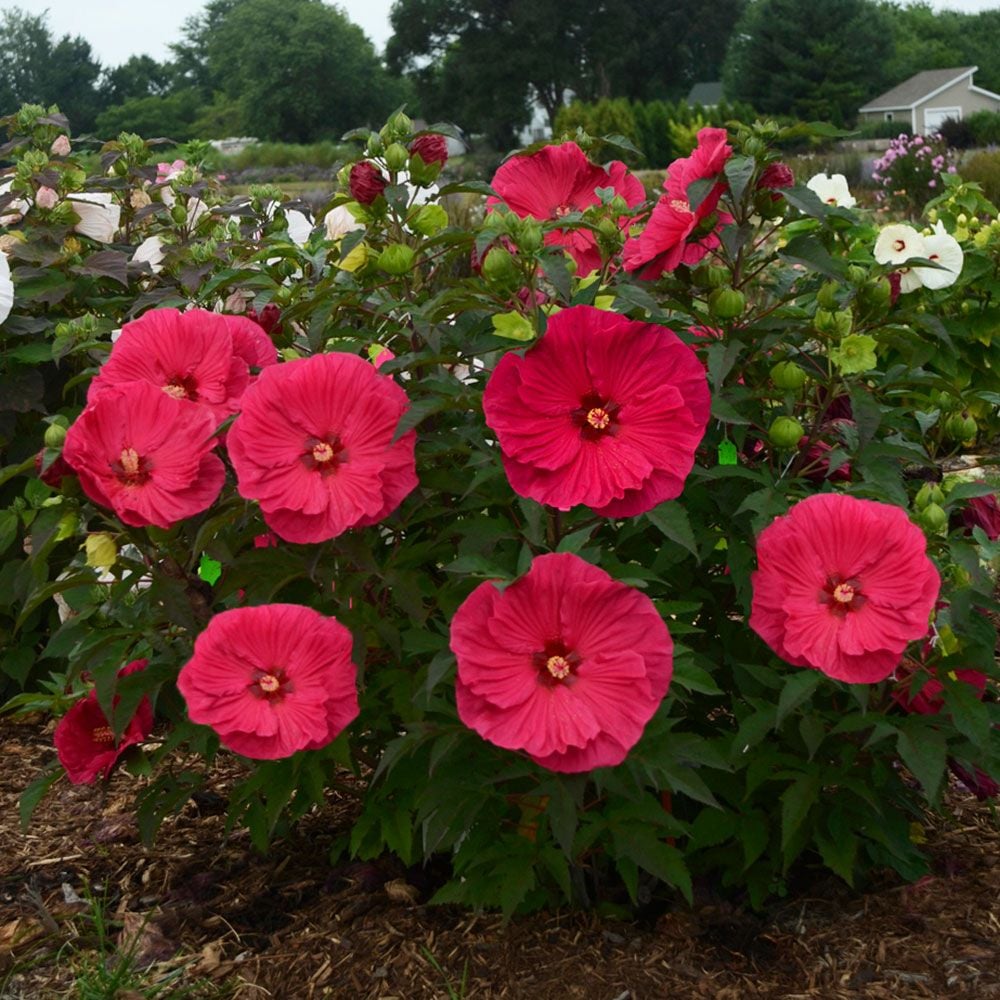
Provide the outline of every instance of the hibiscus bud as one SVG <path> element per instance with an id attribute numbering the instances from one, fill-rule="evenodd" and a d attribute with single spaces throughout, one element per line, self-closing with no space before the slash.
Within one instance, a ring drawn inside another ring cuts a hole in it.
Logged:
<path id="1" fill-rule="evenodd" d="M 44 433 L 44 443 L 47 448 L 57 449 L 61 447 L 66 437 L 67 429 L 65 425 L 58 423 L 52 423 L 46 429 Z"/>
<path id="2" fill-rule="evenodd" d="M 961 513 L 962 523 L 969 532 L 975 527 L 980 527 L 991 540 L 996 540 L 1000 535 L 1000 507 L 995 494 L 971 498 L 967 506 Z"/>
<path id="3" fill-rule="evenodd" d="M 975 439 L 978 431 L 978 426 L 974 418 L 969 415 L 967 411 L 950 415 L 944 425 L 944 432 L 949 439 L 956 442 L 966 442 Z"/>
<path id="4" fill-rule="evenodd" d="M 758 189 L 772 190 L 790 187 L 794 184 L 794 176 L 790 168 L 785 163 L 778 162 L 769 164 L 761 174 L 757 185 Z"/>
<path id="5" fill-rule="evenodd" d="M 412 269 L 416 255 L 412 248 L 404 244 L 396 244 L 386 247 L 378 257 L 377 266 L 382 270 L 391 275 L 403 275 Z"/>
<path id="6" fill-rule="evenodd" d="M 529 216 L 518 221 L 516 241 L 519 248 L 528 253 L 533 253 L 541 249 L 543 241 L 543 234 L 541 226 L 538 221 Z"/>
<path id="7" fill-rule="evenodd" d="M 489 282 L 504 286 L 508 286 L 520 282 L 520 273 L 513 256 L 509 251 L 502 247 L 493 247 L 487 253 L 482 261 L 481 272 L 484 278 Z"/>
<path id="8" fill-rule="evenodd" d="M 729 319 L 737 317 L 743 313 L 746 303 L 744 293 L 732 288 L 717 288 L 711 292 L 708 302 L 709 309 L 713 316 L 724 319 Z"/>
<path id="9" fill-rule="evenodd" d="M 61 134 L 53 141 L 50 147 L 50 154 L 54 156 L 67 156 L 71 150 L 71 145 L 69 139 L 65 134 Z"/>
<path id="10" fill-rule="evenodd" d="M 772 383 L 780 390 L 789 391 L 796 391 L 802 388 L 806 380 L 806 371 L 795 362 L 786 361 L 779 363 L 772 368 L 770 375 Z"/>
<path id="11" fill-rule="evenodd" d="M 824 282 L 817 293 L 816 299 L 819 306 L 825 310 L 832 310 L 836 308 L 837 304 L 837 293 L 840 287 L 838 283 L 832 280 Z"/>
<path id="12" fill-rule="evenodd" d="M 382 154 L 385 147 L 379 135 L 373 132 L 369 136 L 366 146 L 367 154 L 371 157 L 376 157 Z"/>
<path id="13" fill-rule="evenodd" d="M 386 163 L 390 170 L 399 172 L 407 167 L 409 156 L 405 147 L 398 143 L 392 143 L 386 149 L 384 154 Z"/>
<path id="14" fill-rule="evenodd" d="M 376 199 L 382 195 L 387 185 L 387 181 L 383 174 L 371 163 L 367 161 L 360 161 L 351 168 L 349 176 L 349 188 L 353 199 L 365 206 L 371 205 Z"/>
<path id="15" fill-rule="evenodd" d="M 184 225 L 187 220 L 187 209 L 179 203 L 175 203 L 169 212 L 174 223 L 178 225 Z"/>
<path id="16" fill-rule="evenodd" d="M 859 265 L 854 264 L 849 266 L 847 270 L 847 279 L 851 284 L 856 286 L 862 284 L 866 279 L 868 273 L 866 269 Z"/>
<path id="17" fill-rule="evenodd" d="M 694 269 L 691 274 L 692 280 L 697 287 L 706 288 L 721 288 L 730 281 L 730 271 L 725 267 L 703 264 Z"/>
<path id="18" fill-rule="evenodd" d="M 928 505 L 933 504 L 941 505 L 944 501 L 944 495 L 939 485 L 936 483 L 927 482 L 921 488 L 916 495 L 914 502 L 915 507 L 919 510 L 925 509 Z"/>
<path id="19" fill-rule="evenodd" d="M 411 157 L 419 157 L 425 165 L 436 164 L 439 168 L 444 166 L 448 158 L 448 151 L 446 138 L 442 135 L 435 133 L 426 133 L 416 137 L 410 145 L 409 150 Z"/>
<path id="20" fill-rule="evenodd" d="M 930 503 L 918 514 L 917 519 L 921 526 L 930 533 L 936 533 L 947 527 L 948 519 L 947 514 L 939 504 L 935 503 Z"/>
<path id="21" fill-rule="evenodd" d="M 774 421 L 769 430 L 769 439 L 772 444 L 781 449 L 790 449 L 797 446 L 804 434 L 804 427 L 797 419 L 787 416 L 781 416 Z"/>
<path id="22" fill-rule="evenodd" d="M 47 210 L 53 209 L 58 202 L 58 193 L 50 187 L 46 186 L 42 186 L 37 190 L 35 198 L 35 202 L 38 207 Z"/>
<path id="23" fill-rule="evenodd" d="M 433 236 L 448 225 L 448 218 L 447 213 L 441 205 L 432 203 L 421 206 L 408 220 L 407 225 L 415 232 L 428 237 Z"/>

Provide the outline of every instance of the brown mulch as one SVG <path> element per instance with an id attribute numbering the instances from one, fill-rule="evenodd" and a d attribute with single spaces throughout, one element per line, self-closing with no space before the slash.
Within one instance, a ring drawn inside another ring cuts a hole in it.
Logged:
<path id="1" fill-rule="evenodd" d="M 416 874 L 384 864 L 329 864 L 330 845 L 349 828 L 354 806 L 334 798 L 263 857 L 253 851 L 245 834 L 224 832 L 224 796 L 241 765 L 227 758 L 212 775 L 215 792 L 188 803 L 181 815 L 165 824 L 153 849 L 142 847 L 130 807 L 137 779 L 120 772 L 106 789 L 59 784 L 39 807 L 27 834 L 18 827 L 17 796 L 52 756 L 50 726 L 0 719 L 5 766 L 0 774 L 0 1000 L 42 1000 L 80 995 L 74 985 L 83 969 L 115 961 L 114 949 L 134 955 L 147 987 L 161 983 L 160 997 L 232 997 L 240 1000 L 336 998 L 418 1000 L 455 997 L 521 1000 L 741 1000 L 746 997 L 829 1000 L 967 997 L 1000 999 L 1000 830 L 994 809 L 953 788 L 949 822 L 929 821 L 926 830 L 935 858 L 935 873 L 912 886 L 889 881 L 876 891 L 858 895 L 831 879 L 759 916 L 715 900 L 633 924 L 575 912 L 537 915 L 504 923 L 496 916 L 423 905 L 428 889 Z M 96 898 L 112 927 L 110 945 L 97 940 L 89 897 Z M 120 1000 L 154 995 L 122 990 Z"/>

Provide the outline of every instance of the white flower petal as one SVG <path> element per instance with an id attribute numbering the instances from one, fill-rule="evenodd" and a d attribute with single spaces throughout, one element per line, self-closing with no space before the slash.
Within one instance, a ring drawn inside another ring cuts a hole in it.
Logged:
<path id="1" fill-rule="evenodd" d="M 341 238 L 349 232 L 365 228 L 363 224 L 357 221 L 346 205 L 339 205 L 328 212 L 324 217 L 324 223 L 327 239 L 333 241 Z"/>
<path id="2" fill-rule="evenodd" d="M 301 247 L 305 245 L 313 229 L 312 221 L 302 211 L 291 209 L 285 212 L 289 236 L 294 243 Z"/>
<path id="3" fill-rule="evenodd" d="M 161 272 L 164 255 L 163 243 L 158 236 L 150 236 L 137 247 L 131 259 L 135 262 L 147 262 L 154 274 Z"/>
<path id="4" fill-rule="evenodd" d="M 857 200 L 851 195 L 845 176 L 839 173 L 828 177 L 825 173 L 819 173 L 810 178 L 806 185 L 811 190 L 826 204 L 846 208 L 854 208 Z"/>
<path id="5" fill-rule="evenodd" d="M 878 263 L 899 265 L 914 257 L 927 257 L 925 238 L 911 226 L 900 224 L 893 224 L 883 227 L 874 245 L 874 257 Z"/>
<path id="6" fill-rule="evenodd" d="M 960 245 L 954 238 L 946 233 L 937 234 L 925 238 L 926 257 L 947 270 L 919 267 L 915 268 L 924 287 L 934 290 L 945 288 L 955 283 L 961 272 L 964 262 L 964 254 Z"/>
<path id="7" fill-rule="evenodd" d="M 119 227 L 121 210 L 120 206 L 114 203 L 111 193 L 96 192 L 92 193 L 75 193 L 67 196 L 80 221 L 73 227 L 75 231 L 99 242 L 106 243 L 112 242 Z"/>
<path id="8" fill-rule="evenodd" d="M 4 322 L 10 313 L 14 299 L 14 288 L 10 273 L 10 269 L 6 254 L 0 252 L 0 323 Z"/>

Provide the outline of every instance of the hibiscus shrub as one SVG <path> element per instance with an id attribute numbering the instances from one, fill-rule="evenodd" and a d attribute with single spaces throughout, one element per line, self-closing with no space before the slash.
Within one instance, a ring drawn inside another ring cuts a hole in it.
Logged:
<path id="1" fill-rule="evenodd" d="M 129 134 L 101 147 L 101 175 L 87 178 L 57 112 L 28 107 L 10 118 L 1 261 L 1 329 L 0 568 L 7 710 L 54 712 L 59 762 L 24 793 L 24 816 L 54 782 L 105 779 L 120 760 L 139 776 L 137 813 L 144 838 L 202 787 L 216 754 L 239 754 L 245 775 L 229 794 L 229 824 L 245 824 L 260 850 L 333 792 L 357 800 L 356 821 L 332 854 L 448 862 L 432 899 L 514 910 L 559 903 L 623 905 L 719 884 L 760 906 L 795 874 L 826 867 L 854 886 L 885 865 L 912 879 L 926 870 L 919 819 L 941 803 L 949 768 L 972 794 L 993 795 L 1000 772 L 994 591 L 1000 515 L 987 467 L 996 433 L 995 287 L 1000 241 L 981 191 L 947 174 L 927 232 L 896 223 L 881 233 L 834 177 L 798 185 L 772 149 L 784 133 L 771 123 L 702 129 L 693 154 L 674 162 L 654 204 L 621 162 L 592 163 L 585 138 L 526 151 L 503 164 L 492 181 L 447 183 L 447 143 L 435 129 L 415 135 L 406 115 L 348 137 L 365 145 L 321 219 L 315 222 L 269 187 L 229 201 L 186 163 L 156 163 L 155 146 Z M 464 228 L 469 196 L 485 197 L 480 223 Z"/>

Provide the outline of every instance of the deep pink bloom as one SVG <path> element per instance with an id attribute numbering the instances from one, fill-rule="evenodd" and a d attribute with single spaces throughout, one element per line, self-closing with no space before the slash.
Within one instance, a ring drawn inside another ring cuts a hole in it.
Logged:
<path id="1" fill-rule="evenodd" d="M 331 353 L 293 361 L 265 369 L 243 398 L 242 412 L 230 429 L 227 444 L 242 496 L 259 501 L 267 526 L 286 541 L 305 543 L 328 540 L 349 529 L 375 524 L 392 512 L 417 484 L 414 454 L 415 432 L 411 430 L 392 443 L 394 431 L 409 402 L 404 391 L 391 377 L 380 375 L 372 364 L 348 353 Z"/>
<path id="2" fill-rule="evenodd" d="M 96 692 L 92 690 L 73 705 L 55 727 L 53 739 L 60 762 L 66 771 L 70 781 L 75 784 L 88 784 L 96 781 L 99 776 L 108 777 L 117 761 L 129 747 L 140 743 L 148 737 L 153 727 L 153 709 L 148 697 L 143 697 L 116 745 L 111 725 L 99 705 Z M 121 677 L 144 669 L 149 661 L 142 659 L 130 662 L 118 672 Z M 120 698 L 116 695 L 113 700 L 116 706 Z"/>
<path id="3" fill-rule="evenodd" d="M 808 436 L 803 436 L 799 444 L 800 449 L 808 445 L 806 460 L 801 469 L 801 475 L 819 484 L 825 480 L 833 482 L 842 481 L 850 481 L 852 477 L 852 467 L 849 460 L 845 460 L 834 469 L 830 468 L 830 455 L 841 443 L 838 438 L 832 444 L 828 438 L 835 438 L 841 428 L 854 427 L 855 421 L 845 418 L 839 418 L 825 423 L 820 430 L 820 436 L 810 441 Z"/>
<path id="4" fill-rule="evenodd" d="M 758 568 L 752 575 L 753 597 L 750 625 L 787 663 L 818 669 L 831 677 L 851 683 L 873 683 L 888 677 L 898 664 L 908 643 L 924 637 L 940 586 L 939 573 L 926 554 L 925 536 L 900 507 L 838 494 L 816 494 L 798 503 L 762 531 L 757 541 Z"/>
<path id="5" fill-rule="evenodd" d="M 187 401 L 173 398 L 147 382 L 137 381 L 109 387 L 87 406 L 68 431 L 62 454 L 77 475 L 85 492 L 95 503 L 112 508 L 124 523 L 135 526 L 155 525 L 164 528 L 207 509 L 217 497 L 225 481 L 225 468 L 213 451 L 215 422 L 209 411 Z"/>
<path id="6" fill-rule="evenodd" d="M 547 554 L 534 559 L 528 573 L 501 591 L 492 581 L 480 584 L 457 610 L 451 624 L 450 644 L 458 662 L 456 692 L 459 716 L 466 725 L 497 746 L 526 752 L 537 763 L 553 771 L 577 772 L 620 763 L 638 739 L 667 692 L 672 673 L 673 644 L 666 626 L 649 598 L 573 554 Z"/>
<path id="7" fill-rule="evenodd" d="M 425 164 L 439 164 L 443 167 L 448 159 L 448 150 L 445 136 L 437 133 L 425 133 L 416 137 L 409 147 L 409 151 L 412 156 L 419 155 Z"/>
<path id="8" fill-rule="evenodd" d="M 355 666 L 351 659 L 352 635 L 342 624 L 307 607 L 288 603 L 232 609 L 215 615 L 195 641 L 193 656 L 182 668 L 176 683 L 186 702 L 191 721 L 213 727 L 224 746 L 247 757 L 270 760 L 287 757 L 299 750 L 320 749 L 332 741 L 359 714 Z"/>
<path id="9" fill-rule="evenodd" d="M 280 316 L 281 312 L 280 307 L 273 303 L 269 303 L 263 307 L 259 315 L 254 308 L 249 308 L 246 313 L 246 317 L 260 326 L 268 335 L 281 333 Z"/>
<path id="10" fill-rule="evenodd" d="M 74 471 L 65 460 L 61 452 L 57 455 L 47 468 L 43 468 L 46 450 L 43 448 L 36 453 L 34 461 L 35 471 L 42 482 L 55 489 L 60 489 L 63 477 L 74 475 Z"/>
<path id="11" fill-rule="evenodd" d="M 710 406 L 705 370 L 691 349 L 666 327 L 633 321 L 623 316 L 587 306 L 577 306 L 560 311 L 550 319 L 544 337 L 521 356 L 513 352 L 505 354 L 490 377 L 483 400 L 487 423 L 497 434 L 508 479 L 516 493 L 564 509 L 583 503 L 605 517 L 634 516 L 680 494 L 707 424 Z"/>
<path id="12" fill-rule="evenodd" d="M 785 163 L 777 162 L 768 165 L 759 177 L 757 188 L 763 190 L 777 190 L 790 187 L 794 184 L 794 176 L 791 170 Z"/>
<path id="13" fill-rule="evenodd" d="M 349 175 L 349 188 L 352 198 L 360 204 L 366 206 L 371 205 L 384 191 L 388 183 L 386 178 L 376 166 L 368 161 L 361 161 L 353 165 Z"/>
<path id="14" fill-rule="evenodd" d="M 612 188 L 630 207 L 643 203 L 645 191 L 640 181 L 630 173 L 624 163 L 613 160 L 606 169 L 590 162 L 576 143 L 567 142 L 560 145 L 547 146 L 530 155 L 514 156 L 502 164 L 490 183 L 499 196 L 487 198 L 487 209 L 504 204 L 521 218 L 530 217 L 543 221 L 559 219 L 572 212 L 582 212 L 591 206 L 600 204 L 597 188 Z M 581 276 L 601 266 L 602 260 L 594 233 L 588 228 L 549 231 L 545 237 L 546 245 L 564 247 L 577 264 Z M 620 229 L 626 230 L 631 220 L 626 215 L 618 220 Z"/>
<path id="15" fill-rule="evenodd" d="M 146 381 L 174 398 L 189 400 L 211 411 L 217 425 L 238 410 L 240 398 L 250 382 L 250 365 L 257 367 L 277 362 L 276 350 L 256 324 L 244 317 L 218 314 L 199 309 L 181 313 L 172 308 L 150 310 L 139 319 L 125 324 L 108 358 L 91 384 L 87 402 L 92 402 L 111 387 L 127 382 Z"/>
<path id="16" fill-rule="evenodd" d="M 933 671 L 927 671 L 930 675 L 916 694 L 910 695 L 911 680 L 915 670 L 911 669 L 913 662 L 908 660 L 906 669 L 901 670 L 897 675 L 898 686 L 892 693 L 893 699 L 905 710 L 911 713 L 927 715 L 935 715 L 940 713 L 944 707 L 944 687 Z M 972 688 L 980 700 L 984 695 L 987 682 L 986 674 L 974 669 L 959 669 L 952 672 L 953 679 L 964 682 Z"/>
<path id="17" fill-rule="evenodd" d="M 963 785 L 980 801 L 985 801 L 1000 796 L 1000 784 L 977 766 L 972 771 L 968 770 L 950 755 L 948 761 L 949 768 Z"/>
<path id="18" fill-rule="evenodd" d="M 1000 535 L 1000 510 L 995 493 L 984 496 L 971 498 L 961 513 L 961 517 L 964 527 L 970 531 L 975 527 L 980 527 L 990 540 L 996 540 Z"/>
<path id="19" fill-rule="evenodd" d="M 715 178 L 720 174 L 733 149 L 726 143 L 726 130 L 706 127 L 698 133 L 698 145 L 689 157 L 674 161 L 669 167 L 664 185 L 665 193 L 654 208 L 642 233 L 626 242 L 624 249 L 625 270 L 637 272 L 642 279 L 654 279 L 667 272 L 675 270 L 680 264 L 696 264 L 719 244 L 718 231 L 733 220 L 729 214 L 718 210 L 718 202 L 726 186 L 724 181 L 717 182 L 692 210 L 690 186 L 696 182 Z"/>

